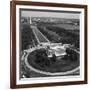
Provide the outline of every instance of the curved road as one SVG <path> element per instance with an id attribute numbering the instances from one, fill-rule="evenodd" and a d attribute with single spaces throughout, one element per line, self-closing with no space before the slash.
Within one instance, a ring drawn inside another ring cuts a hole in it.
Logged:
<path id="1" fill-rule="evenodd" d="M 46 75 L 53 75 L 51 76 L 56 75 L 65 75 L 74 73 L 78 71 L 80 67 L 79 65 L 77 68 L 76 68 L 72 70 L 64 72 L 54 73 L 43 71 L 35 68 L 30 65 L 27 60 L 28 55 L 33 51 L 37 49 L 33 48 L 31 48 L 33 49 L 29 51 L 29 53 L 25 49 L 25 53 L 26 51 L 28 54 L 25 55 L 26 54 L 23 54 L 22 59 L 23 60 L 25 60 L 25 63 L 26 65 L 30 70 L 35 72 L 38 73 Z M 75 50 L 78 54 L 79 52 Z M 41 46 L 41 48 L 42 48 L 42 47 Z"/>

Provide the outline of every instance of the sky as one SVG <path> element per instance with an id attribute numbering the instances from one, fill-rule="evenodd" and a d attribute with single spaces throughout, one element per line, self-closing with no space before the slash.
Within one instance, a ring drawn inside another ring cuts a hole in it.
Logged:
<path id="1" fill-rule="evenodd" d="M 46 17 L 59 18 L 72 19 L 79 19 L 80 17 L 80 13 L 77 13 L 73 12 L 75 13 L 69 12 L 50 12 L 38 11 L 34 11 L 26 10 L 22 10 L 21 12 L 21 16 L 24 17 Z"/>

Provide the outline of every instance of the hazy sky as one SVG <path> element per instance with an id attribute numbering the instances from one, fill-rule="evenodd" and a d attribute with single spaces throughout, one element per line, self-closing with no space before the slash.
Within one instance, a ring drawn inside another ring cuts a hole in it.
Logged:
<path id="1" fill-rule="evenodd" d="M 80 13 L 72 13 L 68 12 L 70 13 L 66 12 L 67 13 L 62 12 L 56 13 L 58 12 L 50 12 L 36 11 L 27 11 L 23 10 L 22 12 L 21 10 L 21 16 L 28 17 L 48 17 L 61 18 L 65 18 L 69 19 L 67 18 L 75 19 L 79 19 L 80 15 Z"/>

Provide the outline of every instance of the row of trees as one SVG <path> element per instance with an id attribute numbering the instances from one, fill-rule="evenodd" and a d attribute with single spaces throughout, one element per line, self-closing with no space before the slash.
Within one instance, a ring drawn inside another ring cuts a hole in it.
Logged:
<path id="1" fill-rule="evenodd" d="M 78 54 L 73 50 L 69 48 L 66 49 L 66 54 L 63 58 L 63 60 L 64 60 L 77 61 L 78 59 Z"/>
<path id="2" fill-rule="evenodd" d="M 61 43 L 62 42 L 64 44 L 72 44 L 77 48 L 79 48 L 79 30 L 66 30 L 66 29 L 54 26 L 50 26 L 46 25 L 48 26 L 38 26 L 38 29 L 51 41 L 56 42 L 60 42 Z"/>
<path id="3" fill-rule="evenodd" d="M 61 37 L 59 41 L 60 42 L 62 42 L 64 44 L 72 44 L 77 48 L 79 48 L 79 32 L 78 31 L 80 30 L 67 30 L 63 28 L 52 26 L 51 27 L 49 26 L 45 27 L 49 30 L 54 31 L 57 33 L 59 33 L 57 34 Z M 76 31 L 78 32 L 75 32 Z"/>
<path id="4" fill-rule="evenodd" d="M 57 33 L 48 29 L 44 26 L 37 26 L 40 31 L 52 42 L 58 42 L 60 37 Z"/>
<path id="5" fill-rule="evenodd" d="M 21 24 L 21 31 L 20 29 L 21 33 L 20 37 L 21 41 L 21 50 L 29 49 L 28 48 L 29 45 L 34 46 L 32 45 L 37 44 L 37 42 L 31 28 L 30 29 L 30 25 L 28 24 Z"/>

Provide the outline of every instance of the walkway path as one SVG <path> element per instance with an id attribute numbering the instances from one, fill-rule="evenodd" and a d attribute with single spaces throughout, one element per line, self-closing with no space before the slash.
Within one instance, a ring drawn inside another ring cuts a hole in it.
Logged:
<path id="1" fill-rule="evenodd" d="M 31 28 L 38 42 L 39 43 L 46 42 L 50 42 L 38 29 L 37 27 L 32 25 Z"/>

